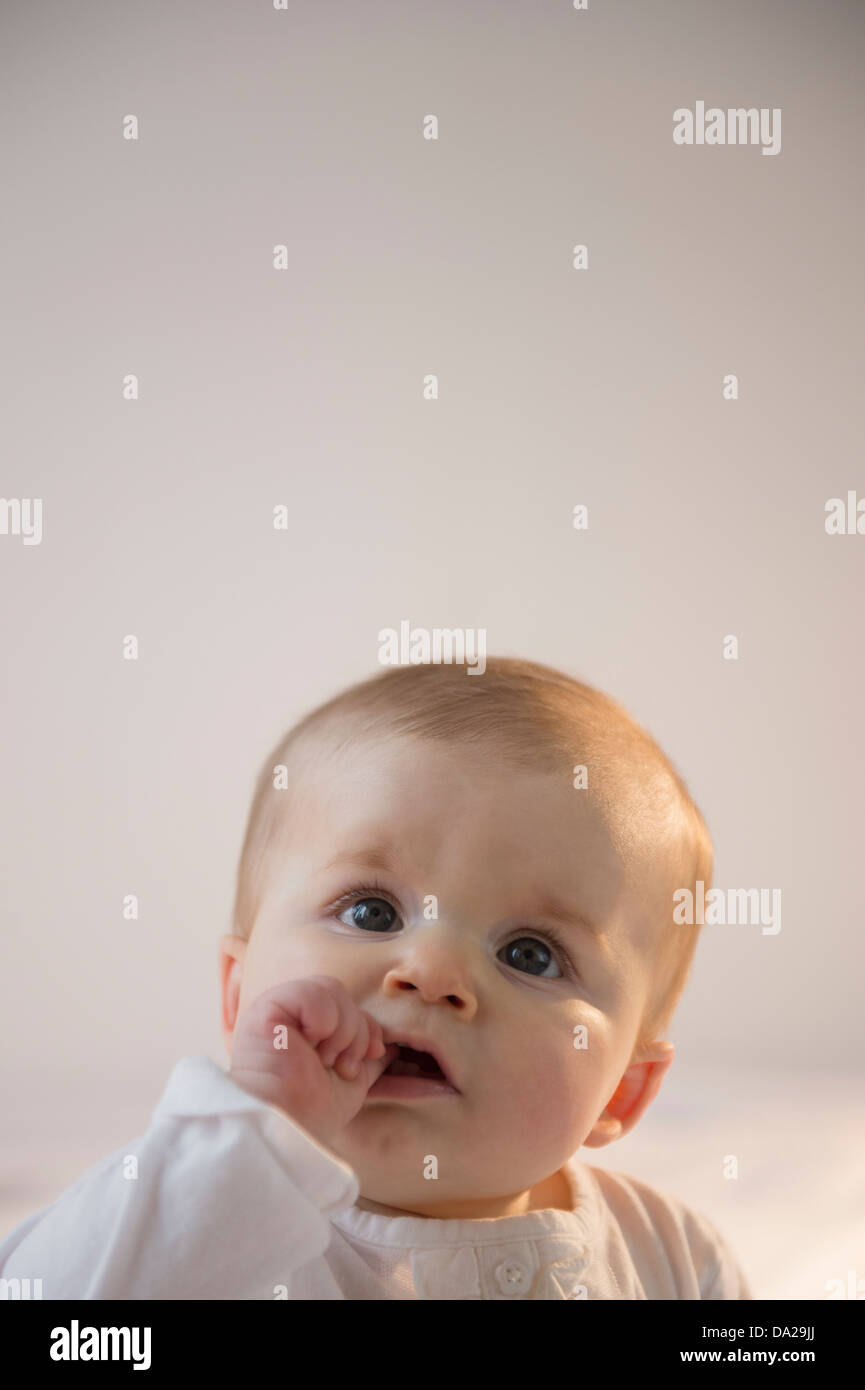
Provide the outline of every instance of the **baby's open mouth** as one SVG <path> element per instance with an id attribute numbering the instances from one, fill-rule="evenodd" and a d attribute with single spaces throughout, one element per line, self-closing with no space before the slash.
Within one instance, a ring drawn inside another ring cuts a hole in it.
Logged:
<path id="1" fill-rule="evenodd" d="M 430 1053 L 423 1051 L 417 1051 L 407 1046 L 399 1044 L 399 1053 L 382 1075 L 400 1076 L 420 1076 L 436 1079 L 446 1080 L 436 1060 Z"/>

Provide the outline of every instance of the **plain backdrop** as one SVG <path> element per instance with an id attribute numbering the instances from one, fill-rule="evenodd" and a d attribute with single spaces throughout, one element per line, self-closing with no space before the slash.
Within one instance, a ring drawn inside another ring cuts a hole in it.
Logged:
<path id="1" fill-rule="evenodd" d="M 582 1156 L 664 1182 L 720 1217 L 764 1293 L 811 1298 L 863 1254 L 863 649 L 864 536 L 825 534 L 825 502 L 865 486 L 862 458 L 862 75 L 865 10 L 855 0 L 673 3 L 478 3 L 132 4 L 7 3 L 0 18 L 3 213 L 3 496 L 44 499 L 42 544 L 0 535 L 3 664 L 2 1225 L 51 1200 L 90 1163 L 143 1128 L 176 1059 L 204 1051 L 223 1062 L 216 969 L 254 777 L 275 739 L 314 704 L 378 669 L 378 631 L 399 626 L 485 628 L 489 652 L 542 660 L 608 691 L 651 731 L 687 780 L 715 838 L 717 884 L 782 889 L 782 931 L 704 926 L 691 982 L 671 1030 L 679 1055 L 651 1114 L 623 1144 Z M 673 144 L 673 110 L 696 104 L 782 109 L 782 151 Z M 722 1157 L 739 1155 L 739 1182 L 722 1179 Z M 127 893 L 139 895 L 139 920 L 121 915 Z M 122 659 L 126 635 L 138 636 L 139 660 Z M 574 245 L 588 246 L 588 269 L 572 268 Z M 571 525 L 578 503 L 589 507 L 588 530 Z M 721 394 L 728 373 L 739 377 L 739 399 Z M 738 637 L 739 660 L 722 657 L 727 635 Z M 276 245 L 288 247 L 288 270 L 273 268 Z M 438 376 L 438 400 L 423 398 L 428 373 Z M 438 140 L 422 138 L 427 116 L 438 117 Z"/>

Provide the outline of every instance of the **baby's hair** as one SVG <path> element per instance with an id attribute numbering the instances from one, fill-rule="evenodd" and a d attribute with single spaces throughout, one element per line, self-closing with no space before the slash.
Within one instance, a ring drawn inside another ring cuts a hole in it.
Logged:
<path id="1" fill-rule="evenodd" d="M 686 785 L 651 735 L 608 695 L 553 668 L 514 657 L 488 657 L 484 674 L 470 676 L 461 665 L 431 664 L 390 668 L 350 687 L 306 715 L 283 736 L 265 760 L 256 782 L 238 867 L 232 933 L 247 940 L 256 919 L 272 862 L 290 819 L 292 766 L 315 766 L 358 741 L 386 741 L 405 735 L 467 747 L 470 751 L 518 769 L 559 773 L 570 780 L 575 766 L 586 766 L 588 785 L 573 796 L 587 796 L 598 807 L 633 881 L 640 882 L 640 871 L 665 856 L 670 867 L 670 893 L 656 909 L 667 916 L 658 935 L 653 988 L 645 1004 L 637 1041 L 661 1039 L 690 973 L 699 926 L 673 923 L 673 888 L 711 887 L 714 854 L 708 829 Z M 274 769 L 287 767 L 289 788 L 274 787 Z"/>

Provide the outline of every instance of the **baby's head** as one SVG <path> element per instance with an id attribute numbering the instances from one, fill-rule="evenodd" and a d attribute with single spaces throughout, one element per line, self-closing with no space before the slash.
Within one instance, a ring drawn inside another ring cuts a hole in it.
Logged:
<path id="1" fill-rule="evenodd" d="M 267 758 L 258 779 L 240 861 L 232 935 L 222 938 L 223 1014 L 228 1050 L 237 1012 L 279 981 L 322 973 L 339 978 L 355 1002 L 394 1035 L 421 1034 L 440 1050 L 458 1093 L 408 1099 L 369 1098 L 333 1148 L 357 1172 L 363 1202 L 430 1216 L 495 1216 L 566 1202 L 561 1167 L 582 1145 L 602 1146 L 631 1129 L 654 1098 L 673 1054 L 663 1035 L 688 975 L 698 928 L 673 924 L 673 892 L 712 877 L 711 839 L 685 785 L 651 737 L 611 698 L 546 666 L 509 658 L 488 658 L 484 675 L 470 678 L 462 666 L 432 665 L 393 668 L 345 691 L 296 724 Z M 437 1157 L 437 1180 L 427 1180 L 429 1154 Z"/>

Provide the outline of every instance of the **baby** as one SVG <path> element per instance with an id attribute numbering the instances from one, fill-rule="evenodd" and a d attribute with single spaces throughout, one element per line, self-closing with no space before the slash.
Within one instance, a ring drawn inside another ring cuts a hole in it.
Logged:
<path id="1" fill-rule="evenodd" d="M 44 1298 L 147 1299 L 749 1299 L 753 1296 L 734 1255 L 709 1220 L 643 1182 L 577 1161 L 578 1149 L 606 1145 L 633 1129 L 656 1095 L 674 1055 L 663 1035 L 688 976 L 698 928 L 673 923 L 673 891 L 712 878 L 712 842 L 686 787 L 655 742 L 609 697 L 546 666 L 491 657 L 481 678 L 449 665 L 399 667 L 354 686 L 302 719 L 268 756 L 257 783 L 239 866 L 233 930 L 220 944 L 223 1023 L 230 1069 L 201 1056 L 178 1061 L 146 1134 L 96 1165 L 51 1206 L 19 1225 L 0 1247 L 0 1275 L 43 1280 Z"/>

